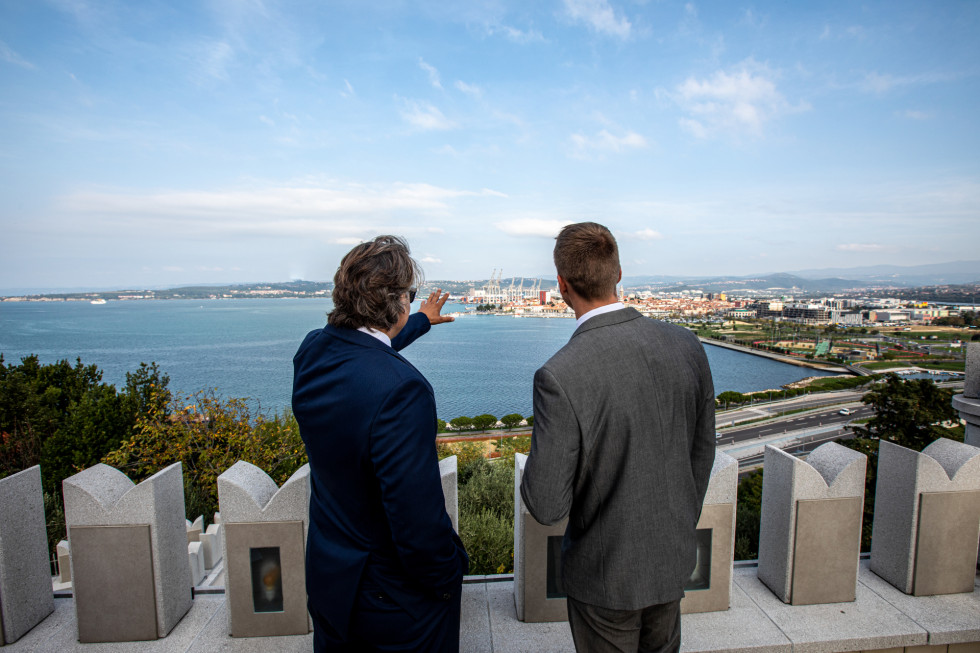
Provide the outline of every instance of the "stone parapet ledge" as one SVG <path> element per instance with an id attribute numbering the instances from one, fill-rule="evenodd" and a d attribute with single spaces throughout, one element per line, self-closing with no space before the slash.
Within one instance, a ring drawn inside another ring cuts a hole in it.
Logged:
<path id="1" fill-rule="evenodd" d="M 976 578 L 973 593 L 918 597 L 903 594 L 869 570 L 866 558 L 861 561 L 855 602 L 802 606 L 786 605 L 758 580 L 755 566 L 737 562 L 729 611 L 682 615 L 682 653 L 842 653 L 891 649 L 888 653 L 923 653 L 929 645 L 928 653 L 974 653 L 980 646 L 980 577 Z M 3 648 L 3 653 L 24 653 L 37 651 L 135 653 L 209 653 L 220 650 L 256 653 L 306 652 L 312 650 L 312 634 L 234 640 L 227 635 L 228 602 L 222 593 L 196 597 L 191 610 L 166 638 L 152 642 L 130 642 L 94 645 L 78 643 L 75 636 L 75 616 L 71 597 L 55 600 L 55 612 L 16 642 Z M 467 581 L 484 580 L 488 582 L 466 582 L 463 588 L 460 652 L 574 652 L 570 630 L 566 622 L 526 623 L 517 620 L 513 583 L 501 576 L 467 577 Z"/>

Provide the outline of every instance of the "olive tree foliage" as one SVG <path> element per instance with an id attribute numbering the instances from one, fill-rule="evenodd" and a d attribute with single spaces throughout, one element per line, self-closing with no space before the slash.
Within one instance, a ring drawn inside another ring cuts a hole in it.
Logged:
<path id="1" fill-rule="evenodd" d="M 296 470 L 307 462 L 305 448 L 299 434 L 298 424 L 291 412 L 269 416 L 252 412 L 246 399 L 220 397 L 211 389 L 190 396 L 173 395 L 167 404 L 148 411 L 138 419 L 133 435 L 105 457 L 104 462 L 121 470 L 138 483 L 174 462 L 181 462 L 185 481 L 186 515 L 210 515 L 218 509 L 216 478 L 240 459 L 251 463 L 265 471 L 278 485 L 282 485 Z"/>

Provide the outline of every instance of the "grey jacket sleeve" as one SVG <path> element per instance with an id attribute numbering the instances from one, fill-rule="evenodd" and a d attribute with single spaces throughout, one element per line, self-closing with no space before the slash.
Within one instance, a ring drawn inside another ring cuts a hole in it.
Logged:
<path id="1" fill-rule="evenodd" d="M 695 431 L 691 447 L 691 460 L 692 472 L 698 497 L 699 515 L 707 489 L 714 460 L 716 447 L 715 442 L 716 421 L 715 416 L 715 400 L 713 382 L 710 370 L 705 353 L 699 344 L 700 354 L 698 363 L 701 379 L 701 394 L 699 402 Z"/>
<path id="2" fill-rule="evenodd" d="M 568 516 L 572 504 L 574 479 L 577 467 L 581 437 L 579 425 L 572 407 L 556 378 L 544 368 L 540 368 L 534 375 L 533 409 L 534 421 L 531 448 L 521 481 L 521 495 L 530 513 L 540 524 L 549 525 L 557 523 Z"/>

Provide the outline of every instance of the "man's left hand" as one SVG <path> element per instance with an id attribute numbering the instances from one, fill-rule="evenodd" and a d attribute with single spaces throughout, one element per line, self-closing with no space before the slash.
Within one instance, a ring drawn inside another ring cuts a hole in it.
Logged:
<path id="1" fill-rule="evenodd" d="M 454 321 L 454 317 L 441 315 L 441 311 L 449 296 L 449 292 L 440 296 L 441 288 L 439 288 L 430 294 L 428 298 L 421 301 L 419 312 L 424 313 L 428 318 L 431 325 L 441 324 Z"/>

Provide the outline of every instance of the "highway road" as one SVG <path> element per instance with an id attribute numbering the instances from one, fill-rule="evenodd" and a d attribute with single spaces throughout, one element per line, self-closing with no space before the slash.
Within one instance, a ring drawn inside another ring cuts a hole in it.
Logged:
<path id="1" fill-rule="evenodd" d="M 862 405 L 850 408 L 850 415 L 841 415 L 839 406 L 803 415 L 791 415 L 775 420 L 768 420 L 760 424 L 741 427 L 737 427 L 733 430 L 722 431 L 724 436 L 715 440 L 718 445 L 740 443 L 797 431 L 803 431 L 837 425 L 841 428 L 853 420 L 872 417 L 874 413 L 872 407 Z"/>

